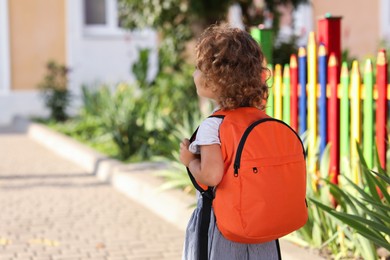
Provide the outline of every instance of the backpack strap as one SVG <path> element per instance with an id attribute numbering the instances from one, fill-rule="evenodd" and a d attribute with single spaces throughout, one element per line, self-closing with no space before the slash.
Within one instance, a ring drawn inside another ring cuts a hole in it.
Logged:
<path id="1" fill-rule="evenodd" d="M 188 167 L 186 167 L 189 177 L 191 181 L 194 186 L 200 193 L 202 197 L 203 206 L 200 212 L 200 223 L 198 233 L 198 260 L 208 260 L 208 231 L 210 222 L 212 202 L 214 197 L 213 187 L 208 186 L 205 190 L 196 180 L 190 171 Z M 199 126 L 192 135 L 189 142 L 194 142 Z"/>
<path id="2" fill-rule="evenodd" d="M 186 168 L 187 172 L 191 181 L 194 186 L 201 194 L 205 192 L 210 189 L 213 190 L 213 187 L 203 188 L 195 179 L 190 171 L 188 167 Z M 209 116 L 208 118 L 219 118 L 223 119 L 225 116 L 220 114 L 216 114 L 220 111 L 217 111 L 217 112 Z M 190 139 L 190 143 L 191 143 L 195 140 L 199 127 L 194 131 Z"/>
<path id="3" fill-rule="evenodd" d="M 278 260 L 282 260 L 280 246 L 279 239 L 277 239 L 275 240 L 276 244 L 278 257 Z"/>
<path id="4" fill-rule="evenodd" d="M 195 179 L 190 171 L 188 167 L 186 167 L 187 172 L 191 181 L 193 185 L 201 194 L 203 193 L 211 187 L 209 187 L 206 189 L 203 188 Z M 199 126 L 192 135 L 190 139 L 190 143 L 191 143 L 195 140 L 197 132 L 198 132 Z"/>
<path id="5" fill-rule="evenodd" d="M 202 197 L 203 206 L 200 212 L 200 223 L 198 233 L 198 260 L 208 260 L 208 233 L 210 222 L 212 204 L 214 197 L 214 187 L 207 187 L 206 189 L 201 186 L 195 179 L 187 166 L 187 172 L 191 181 L 194 186 L 200 193 Z M 193 142 L 195 140 L 199 127 L 198 127 L 192 135 L 189 142 Z M 214 114 L 209 117 L 225 118 L 223 115 L 214 115 Z"/>
<path id="6" fill-rule="evenodd" d="M 198 260 L 207 260 L 208 258 L 208 237 L 211 214 L 212 203 L 214 198 L 214 193 L 213 189 L 209 189 L 202 193 L 202 198 L 203 204 L 202 209 L 200 213 L 200 224 L 198 232 L 198 250 L 199 254 L 198 256 Z"/>

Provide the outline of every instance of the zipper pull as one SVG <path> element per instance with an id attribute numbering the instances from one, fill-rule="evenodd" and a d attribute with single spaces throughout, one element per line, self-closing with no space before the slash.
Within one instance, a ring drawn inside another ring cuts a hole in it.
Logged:
<path id="1" fill-rule="evenodd" d="M 238 168 L 240 168 L 236 165 L 234 165 L 234 177 L 238 177 Z"/>
<path id="2" fill-rule="evenodd" d="M 253 173 L 257 174 L 258 172 L 258 171 L 257 167 L 253 167 Z"/>

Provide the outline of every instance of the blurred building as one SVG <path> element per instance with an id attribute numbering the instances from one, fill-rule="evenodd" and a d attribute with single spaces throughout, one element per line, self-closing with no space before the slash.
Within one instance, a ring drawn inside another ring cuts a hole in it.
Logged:
<path id="1" fill-rule="evenodd" d="M 390 0 L 372 0 L 368 1 L 364 0 L 309 0 L 310 3 L 299 6 L 293 15 L 294 27 L 294 34 L 300 37 L 297 43 L 301 46 L 306 45 L 308 34 L 311 30 L 317 32 L 318 19 L 328 13 L 334 16 L 341 16 L 341 41 L 343 50 L 348 50 L 351 57 L 362 59 L 369 57 L 375 57 L 379 48 L 386 46 L 390 47 Z M 282 22 L 282 26 L 289 26 L 289 25 Z"/>
<path id="2" fill-rule="evenodd" d="M 152 48 L 151 75 L 157 70 L 156 34 L 151 30 L 147 31 L 130 32 L 118 27 L 117 0 L 0 0 L 0 124 L 9 123 L 14 115 L 43 115 L 48 114 L 39 95 L 37 85 L 44 78 L 46 63 L 51 59 L 70 68 L 69 87 L 77 102 L 82 85 L 113 84 L 122 81 L 132 81 L 131 65 L 138 59 L 138 48 Z M 342 50 L 348 50 L 351 57 L 362 59 L 368 57 L 375 57 L 381 42 L 390 45 L 390 0 L 309 0 L 309 4 L 303 5 L 293 12 L 291 6 L 283 7 L 279 10 L 282 14 L 279 40 L 286 40 L 292 35 L 298 36 L 298 45 L 305 46 L 310 31 L 316 31 L 318 18 L 328 13 L 334 16 L 342 16 L 341 29 Z M 232 12 L 238 13 L 230 19 L 238 27 L 242 26 L 237 19 L 240 11 L 233 5 Z"/>
<path id="3" fill-rule="evenodd" d="M 317 18 L 326 13 L 330 13 L 335 16 L 342 16 L 342 29 L 341 27 L 342 48 L 349 50 L 351 55 L 361 59 L 370 56 L 375 56 L 380 46 L 380 42 L 386 42 L 390 45 L 390 0 L 372 0 L 368 1 L 364 0 L 345 0 L 341 1 L 337 0 L 312 0 L 313 13 L 315 18 Z"/>
<path id="4" fill-rule="evenodd" d="M 147 47 L 154 50 L 152 59 L 156 60 L 156 36 L 152 30 L 130 32 L 118 27 L 117 0 L 0 0 L 0 124 L 9 123 L 14 115 L 44 115 L 49 113 L 44 107 L 37 88 L 38 83 L 42 81 L 46 72 L 45 68 L 47 61 L 52 60 L 65 65 L 71 70 L 69 76 L 69 88 L 77 101 L 82 85 L 113 84 L 123 81 L 134 81 L 130 66 L 138 59 L 138 49 Z"/>

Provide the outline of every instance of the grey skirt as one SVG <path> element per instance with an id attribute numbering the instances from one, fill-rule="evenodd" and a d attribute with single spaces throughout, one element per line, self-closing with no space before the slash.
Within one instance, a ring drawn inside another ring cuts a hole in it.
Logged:
<path id="1" fill-rule="evenodd" d="M 208 254 L 209 260 L 277 260 L 281 259 L 280 255 L 278 241 L 274 241 L 258 244 L 245 244 L 233 242 L 225 239 L 218 229 L 213 211 L 211 213 L 211 217 L 208 235 Z M 198 196 L 197 206 L 190 219 L 187 228 L 183 251 L 182 260 L 198 260 L 198 233 L 200 222 L 200 214 L 202 206 L 202 200 L 201 196 Z"/>

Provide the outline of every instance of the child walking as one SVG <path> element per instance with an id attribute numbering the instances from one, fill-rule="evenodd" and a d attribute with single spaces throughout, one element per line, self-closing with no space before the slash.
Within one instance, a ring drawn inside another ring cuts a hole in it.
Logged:
<path id="1" fill-rule="evenodd" d="M 200 38 L 196 47 L 197 66 L 193 76 L 198 95 L 213 100 L 217 106 L 217 110 L 237 110 L 241 107 L 250 107 L 263 110 L 268 96 L 268 87 L 265 81 L 268 70 L 264 65 L 264 56 L 259 46 L 253 38 L 245 31 L 235 28 L 213 25 L 204 31 Z M 202 200 L 198 193 L 198 204 L 192 215 L 187 228 L 183 253 L 183 260 L 195 260 L 207 258 L 211 260 L 255 260 L 262 259 L 267 260 L 280 259 L 279 245 L 277 240 L 259 244 L 248 244 L 232 242 L 224 237 L 219 230 L 217 221 L 212 210 L 208 236 L 208 252 L 207 257 L 199 256 L 199 229 L 201 220 Z M 180 143 L 180 160 L 189 170 L 197 182 L 207 186 L 217 187 L 224 177 L 226 159 L 223 155 L 219 135 L 219 128 L 223 119 L 216 117 L 209 117 L 202 122 L 198 129 L 195 140 L 191 143 L 187 138 Z"/>

